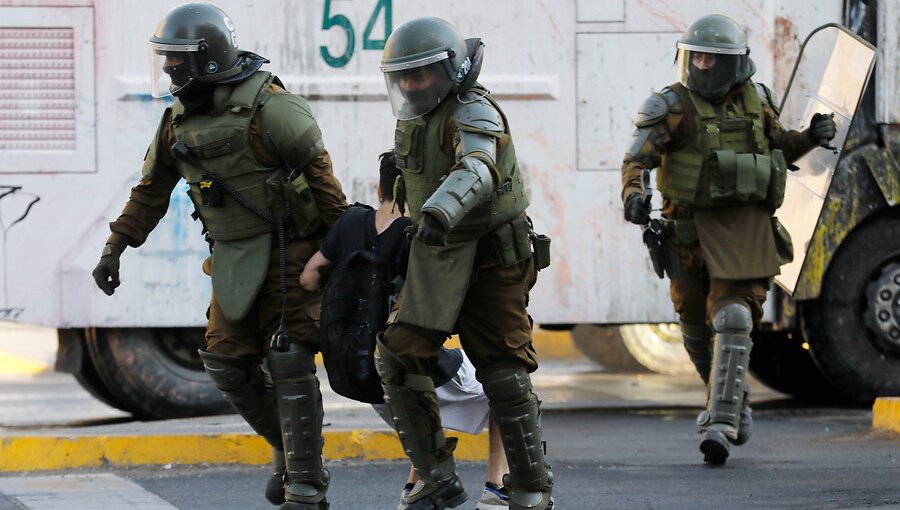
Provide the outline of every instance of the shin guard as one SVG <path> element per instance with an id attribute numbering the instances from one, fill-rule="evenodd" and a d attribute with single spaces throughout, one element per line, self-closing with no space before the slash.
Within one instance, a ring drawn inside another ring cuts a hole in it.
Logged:
<path id="1" fill-rule="evenodd" d="M 730 303 L 718 310 L 713 320 L 713 328 L 716 333 L 714 344 L 713 361 L 709 391 L 708 420 L 705 429 L 721 430 L 730 441 L 736 441 L 741 419 L 741 412 L 744 402 L 747 385 L 746 380 L 748 373 L 750 352 L 752 345 L 750 334 L 752 327 L 752 319 L 749 307 L 740 303 Z"/>
<path id="2" fill-rule="evenodd" d="M 379 339 L 375 356 L 375 366 L 382 379 L 386 404 L 391 414 L 393 423 L 404 450 L 420 479 L 403 502 L 410 509 L 426 509 L 455 507 L 465 502 L 467 496 L 456 474 L 452 453 L 456 445 L 456 438 L 446 439 L 441 426 L 433 382 L 429 376 L 407 373 L 404 363 L 391 353 Z"/>
<path id="3" fill-rule="evenodd" d="M 504 479 L 504 485 L 509 488 L 509 503 L 512 510 L 543 510 L 552 507 L 553 474 L 545 460 L 541 432 L 539 401 L 533 393 L 529 374 L 525 368 L 520 366 L 500 366 L 479 371 L 479 376 L 489 401 L 492 415 L 500 432 L 510 471 Z"/>
<path id="4" fill-rule="evenodd" d="M 329 472 L 323 467 L 322 450 L 324 440 L 322 434 L 323 410 L 320 390 L 314 367 L 314 353 L 303 345 L 292 342 L 287 351 L 270 350 L 267 359 L 275 390 L 286 469 L 285 474 L 285 498 L 290 508 L 327 508 L 325 497 L 329 483 Z"/>

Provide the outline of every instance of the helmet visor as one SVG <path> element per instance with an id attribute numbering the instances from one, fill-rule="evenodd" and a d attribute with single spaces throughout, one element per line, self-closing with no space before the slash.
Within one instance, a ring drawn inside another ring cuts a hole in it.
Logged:
<path id="1" fill-rule="evenodd" d="M 194 80 L 198 74 L 192 52 L 180 51 L 161 50 L 157 45 L 151 44 L 151 93 L 153 97 L 159 98 L 176 95 Z"/>
<path id="2" fill-rule="evenodd" d="M 677 79 L 682 85 L 706 98 L 716 98 L 723 97 L 736 84 L 744 79 L 743 64 L 747 57 L 746 55 L 715 53 L 703 52 L 679 47 L 676 64 Z"/>
<path id="3" fill-rule="evenodd" d="M 450 78 L 446 69 L 446 60 L 441 60 L 422 66 L 392 71 L 385 69 L 384 73 L 389 97 L 395 117 L 399 120 L 409 120 L 423 115 L 433 110 L 448 95 L 454 84 Z"/>

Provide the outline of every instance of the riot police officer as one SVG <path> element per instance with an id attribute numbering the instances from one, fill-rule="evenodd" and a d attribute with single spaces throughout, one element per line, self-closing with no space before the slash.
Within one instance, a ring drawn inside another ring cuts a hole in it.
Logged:
<path id="1" fill-rule="evenodd" d="M 320 294 L 301 289 L 298 278 L 306 261 L 315 253 L 319 238 L 347 207 L 344 195 L 334 174 L 317 125 L 305 99 L 287 92 L 277 77 L 259 68 L 269 60 L 238 48 L 233 22 L 223 11 L 209 4 L 184 4 L 169 11 L 150 40 L 153 96 L 175 96 L 175 103 L 165 111 L 144 160 L 141 180 L 133 189 L 120 217 L 109 225 L 112 232 L 93 275 L 99 287 L 110 296 L 119 284 L 119 257 L 127 246 L 139 248 L 167 210 L 170 195 L 181 178 L 187 180 L 191 199 L 211 246 L 211 257 L 204 262 L 204 271 L 211 276 L 213 292 L 208 312 L 207 347 L 199 353 L 208 373 L 226 399 L 273 448 L 274 473 L 267 486 L 266 497 L 283 510 L 326 510 L 329 475 L 321 462 L 323 409 L 313 358 L 318 349 L 315 331 Z M 271 380 L 260 370 L 261 359 L 266 358 Z"/>
<path id="2" fill-rule="evenodd" d="M 826 146 L 835 133 L 835 124 L 829 115 L 816 113 L 805 132 L 785 131 L 778 120 L 777 104 L 768 88 L 751 80 L 755 70 L 743 29 L 733 20 L 723 15 L 707 15 L 690 24 L 677 44 L 677 82 L 650 96 L 640 108 L 631 146 L 625 155 L 622 173 L 625 220 L 644 226 L 649 222 L 650 208 L 642 193 L 642 172 L 657 168 L 657 185 L 663 197 L 663 229 L 667 244 L 665 269 L 669 274 L 671 299 L 680 318 L 686 350 L 708 389 L 707 409 L 697 419 L 702 436 L 700 448 L 706 462 L 718 464 L 726 462 L 731 444 L 740 445 L 749 439 L 752 421 L 747 373 L 751 344 L 750 332 L 759 322 L 771 279 L 792 256 L 790 238 L 773 214 L 783 200 L 787 165 L 818 145 Z"/>
<path id="3" fill-rule="evenodd" d="M 511 472 L 503 480 L 509 492 L 509 508 L 542 510 L 552 507 L 552 475 L 542 452 L 539 401 L 533 392 L 529 374 L 537 367 L 531 336 L 532 323 L 526 311 L 529 290 L 545 257 L 533 257 L 531 241 L 533 235 L 525 211 L 527 204 L 522 173 L 518 165 L 507 119 L 490 93 L 476 81 L 482 61 L 483 45 L 478 39 L 465 40 L 454 26 L 438 18 L 418 18 L 399 25 L 386 42 L 381 66 L 396 119 L 395 158 L 403 175 L 394 198 L 408 210 L 418 229 L 412 242 L 406 282 L 385 332 L 376 349 L 376 367 L 382 378 L 386 401 L 403 447 L 421 479 L 401 502 L 402 509 L 439 509 L 461 505 L 467 497 L 456 473 L 452 454 L 456 441 L 444 437 L 430 372 L 442 343 L 456 331 L 490 402 L 491 413 L 499 427 Z"/>

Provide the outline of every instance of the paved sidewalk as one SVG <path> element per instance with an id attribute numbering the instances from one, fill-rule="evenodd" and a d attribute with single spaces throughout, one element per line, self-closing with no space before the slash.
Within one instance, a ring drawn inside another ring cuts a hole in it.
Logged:
<path id="1" fill-rule="evenodd" d="M 0 472 L 66 469 L 86 467 L 194 464 L 264 464 L 269 462 L 270 449 L 239 416 L 229 415 L 148 422 L 134 421 L 129 415 L 99 402 L 81 388 L 71 375 L 44 370 L 0 373 Z M 545 414 L 592 409 L 677 409 L 699 411 L 705 400 L 705 391 L 696 375 L 670 376 L 658 374 L 614 374 L 604 372 L 600 366 L 579 356 L 566 333 L 541 332 L 537 336 L 544 359 L 532 379 Z M 330 459 L 403 459 L 404 455 L 394 433 L 367 405 L 342 398 L 330 390 L 324 370 L 320 370 L 325 412 L 325 456 Z M 874 427 L 900 432 L 900 401 L 896 399 L 879 399 L 873 414 Z M 451 433 L 462 438 L 456 454 L 460 460 L 485 460 L 487 456 L 487 436 L 486 432 L 475 436 Z M 754 404 L 776 406 L 786 397 L 754 382 Z M 50 355 L 48 335 L 38 338 L 39 331 L 25 329 L 15 334 L 32 335 L 29 341 L 36 342 L 45 358 Z M 0 352 L 11 343 L 6 335 L 6 343 L 0 342 Z"/>
<path id="2" fill-rule="evenodd" d="M 103 405 L 84 391 L 70 375 L 44 373 L 28 377 L 0 377 L 0 471 L 48 470 L 85 467 L 184 464 L 263 464 L 269 461 L 270 449 L 237 415 L 230 415 L 148 422 L 133 421 L 126 414 Z M 673 408 L 700 409 L 706 396 L 698 378 L 687 376 L 667 376 L 655 374 L 611 374 L 600 372 L 593 362 L 582 360 L 546 360 L 533 378 L 535 390 L 542 400 L 545 414 L 583 409 L 652 408 Z M 404 455 L 394 434 L 368 405 L 344 399 L 332 391 L 322 375 L 326 443 L 324 455 L 330 459 L 403 459 Z M 474 436 L 452 433 L 462 438 L 457 452 L 459 460 L 486 460 L 488 435 L 484 433 Z M 779 393 L 762 391 L 756 395 L 759 402 L 784 398 Z"/>

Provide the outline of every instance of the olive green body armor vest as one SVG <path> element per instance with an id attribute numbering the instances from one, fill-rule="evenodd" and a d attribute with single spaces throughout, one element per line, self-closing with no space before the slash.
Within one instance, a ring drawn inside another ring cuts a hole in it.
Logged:
<path id="1" fill-rule="evenodd" d="M 284 166 L 268 166 L 256 160 L 251 145 L 250 124 L 257 111 L 269 97 L 266 92 L 275 78 L 270 73 L 261 71 L 231 88 L 217 87 L 212 112 L 223 112 L 213 116 L 187 114 L 179 101 L 173 107 L 172 131 L 177 140 L 187 145 L 198 163 L 190 164 L 178 161 L 178 169 L 190 186 L 189 193 L 208 232 L 215 241 L 229 241 L 247 238 L 274 231 L 275 225 L 270 221 L 283 215 L 284 195 Z M 200 186 L 209 186 L 208 172 L 242 198 L 244 205 L 224 190 L 218 189 L 222 202 L 216 206 L 203 205 Z M 303 213 L 318 220 L 318 210 L 313 207 Z M 248 205 L 268 216 L 268 220 L 253 212 Z M 306 224 L 309 219 L 295 218 L 294 224 Z"/>
<path id="2" fill-rule="evenodd" d="M 488 100 L 503 118 L 504 134 L 498 138 L 496 169 L 499 179 L 499 186 L 492 193 L 490 199 L 471 210 L 449 234 L 449 241 L 475 239 L 481 237 L 522 214 L 528 206 L 522 175 L 517 163 L 514 145 L 510 136 L 508 122 L 501 109 L 485 89 L 474 87 L 457 98 L 453 97 L 447 99 L 430 114 L 410 120 L 398 121 L 395 133 L 395 154 L 398 168 L 402 171 L 403 191 L 398 199 L 407 206 L 414 221 L 419 219 L 422 206 L 440 185 L 443 178 L 456 168 L 456 156 L 449 130 L 449 121 L 462 101 L 475 100 L 480 96 Z"/>
<path id="3" fill-rule="evenodd" d="M 740 94 L 743 112 L 730 102 L 716 105 L 680 85 L 672 86 L 685 105 L 686 116 L 691 116 L 697 133 L 696 139 L 679 150 L 668 152 L 663 156 L 656 183 L 662 194 L 678 205 L 698 209 L 762 203 L 771 203 L 770 210 L 775 211 L 783 199 L 786 164 L 780 150 L 770 151 L 765 132 L 765 121 L 760 98 L 754 84 L 748 79 L 741 87 Z"/>

